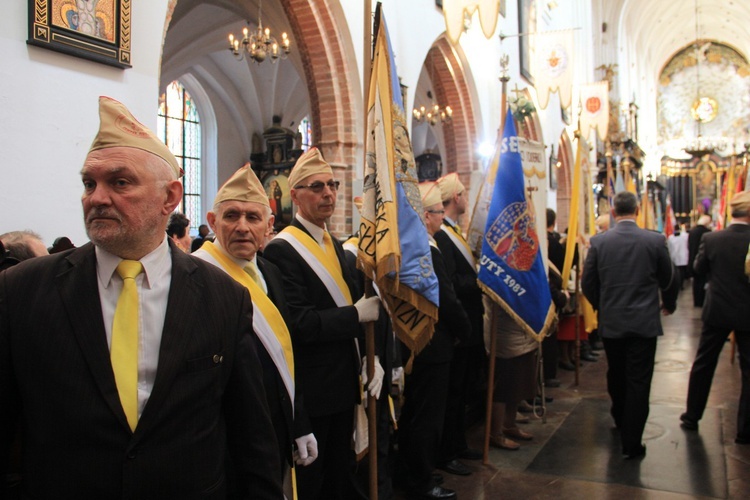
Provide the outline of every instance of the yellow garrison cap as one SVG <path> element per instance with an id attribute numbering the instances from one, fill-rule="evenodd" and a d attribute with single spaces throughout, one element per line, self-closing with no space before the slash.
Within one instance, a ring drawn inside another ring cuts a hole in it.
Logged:
<path id="1" fill-rule="evenodd" d="M 734 195 L 730 201 L 730 205 L 732 214 L 737 213 L 743 213 L 746 215 L 750 215 L 750 191 L 743 191 Z"/>
<path id="2" fill-rule="evenodd" d="M 423 206 L 426 208 L 438 204 L 442 204 L 441 196 L 441 192 L 439 188 L 438 183 L 433 181 L 427 181 L 419 184 L 419 188 Z"/>
<path id="3" fill-rule="evenodd" d="M 440 189 L 442 201 L 446 201 L 450 199 L 455 195 L 462 192 L 466 189 L 459 179 L 458 174 L 454 172 L 452 172 L 438 179 L 437 182 Z"/>
<path id="4" fill-rule="evenodd" d="M 316 174 L 327 173 L 333 175 L 332 168 L 323 158 L 318 148 L 312 147 L 298 159 L 289 176 L 288 181 L 290 188 L 294 188 L 307 178 Z"/>
<path id="5" fill-rule="evenodd" d="M 88 152 L 114 147 L 129 147 L 144 150 L 162 158 L 170 165 L 177 177 L 183 176 L 183 172 L 174 156 L 166 145 L 150 130 L 138 121 L 123 104 L 111 98 L 104 96 L 99 96 L 100 128 Z"/>
<path id="6" fill-rule="evenodd" d="M 217 194 L 214 201 L 214 206 L 222 202 L 227 201 L 255 202 L 266 206 L 270 206 L 269 200 L 267 194 L 260 181 L 248 163 L 240 168 L 222 185 Z"/>

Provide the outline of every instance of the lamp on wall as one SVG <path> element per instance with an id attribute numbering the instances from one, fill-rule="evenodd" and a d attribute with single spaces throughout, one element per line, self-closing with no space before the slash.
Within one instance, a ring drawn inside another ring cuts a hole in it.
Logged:
<path id="1" fill-rule="evenodd" d="M 431 90 L 427 90 L 427 97 L 432 101 L 432 105 L 428 107 L 422 106 L 413 109 L 413 117 L 417 122 L 421 123 L 425 121 L 434 127 L 438 122 L 443 123 L 451 122 L 453 112 L 451 106 L 446 106 L 443 108 L 434 102 Z"/>
<path id="2" fill-rule="evenodd" d="M 248 25 L 243 30 L 243 36 L 240 40 L 230 33 L 229 38 L 230 45 L 229 49 L 238 60 L 243 60 L 246 56 L 260 64 L 270 56 L 271 63 L 275 63 L 280 58 L 285 60 L 290 51 L 290 41 L 286 32 L 283 32 L 281 42 L 277 42 L 276 38 L 271 35 L 270 28 L 263 28 L 261 12 L 262 8 L 262 0 L 259 3 L 258 25 L 256 33 L 251 34 Z"/>

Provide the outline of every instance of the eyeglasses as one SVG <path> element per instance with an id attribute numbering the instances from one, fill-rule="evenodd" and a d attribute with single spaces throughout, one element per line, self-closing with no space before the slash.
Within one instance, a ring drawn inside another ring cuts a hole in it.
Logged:
<path id="1" fill-rule="evenodd" d="M 434 214 L 444 215 L 445 214 L 445 210 L 426 210 L 427 213 Z"/>
<path id="2" fill-rule="evenodd" d="M 313 192 L 317 194 L 322 193 L 326 185 L 332 191 L 337 191 L 340 185 L 340 181 L 335 181 L 331 180 L 325 183 L 321 181 L 317 181 L 312 183 L 308 185 L 304 185 L 295 187 L 295 189 L 309 189 Z"/>

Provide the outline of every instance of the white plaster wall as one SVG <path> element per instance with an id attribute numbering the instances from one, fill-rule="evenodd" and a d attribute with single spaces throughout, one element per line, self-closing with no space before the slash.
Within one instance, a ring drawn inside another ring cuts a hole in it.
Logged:
<path id="1" fill-rule="evenodd" d="M 68 235 L 78 247 L 87 241 L 83 224 L 80 204 L 81 186 L 79 172 L 91 142 L 98 129 L 98 95 L 107 95 L 125 103 L 139 120 L 151 127 L 155 127 L 158 101 L 158 76 L 162 37 L 168 0 L 134 1 L 132 5 L 132 68 L 123 70 L 26 44 L 27 34 L 27 2 L 16 1 L 6 2 L 0 26 L 0 149 L 3 155 L 0 163 L 0 233 L 20 229 L 30 229 L 39 232 L 49 247 L 57 236 Z"/>

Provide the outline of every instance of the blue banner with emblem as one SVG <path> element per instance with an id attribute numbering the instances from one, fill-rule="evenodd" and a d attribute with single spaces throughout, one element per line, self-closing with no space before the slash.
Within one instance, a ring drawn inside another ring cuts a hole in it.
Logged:
<path id="1" fill-rule="evenodd" d="M 533 207 L 525 191 L 523 168 L 513 116 L 510 111 L 506 113 L 506 122 L 500 148 L 500 160 L 496 176 L 483 240 L 478 278 L 481 288 L 496 302 L 533 338 L 540 342 L 552 323 L 555 314 L 548 283 L 547 272 L 539 244 Z"/>

